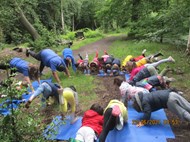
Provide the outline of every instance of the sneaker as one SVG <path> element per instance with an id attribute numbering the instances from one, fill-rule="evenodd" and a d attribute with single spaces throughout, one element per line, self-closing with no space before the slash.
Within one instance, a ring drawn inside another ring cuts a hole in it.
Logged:
<path id="1" fill-rule="evenodd" d="M 171 62 L 175 62 L 175 58 L 174 60 L 172 56 L 169 56 L 168 58 Z"/>
<path id="2" fill-rule="evenodd" d="M 115 116 L 120 116 L 118 115 L 122 112 L 121 111 L 118 105 L 115 105 L 112 109 L 112 115 Z"/>
<path id="3" fill-rule="evenodd" d="M 27 48 L 26 51 L 26 56 L 29 57 L 29 48 Z"/>
<path id="4" fill-rule="evenodd" d="M 142 52 L 142 55 L 145 54 L 146 50 L 145 48 Z"/>

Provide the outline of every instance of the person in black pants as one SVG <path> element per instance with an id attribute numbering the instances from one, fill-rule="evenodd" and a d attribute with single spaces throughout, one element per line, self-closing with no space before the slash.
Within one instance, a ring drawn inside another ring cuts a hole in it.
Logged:
<path id="1" fill-rule="evenodd" d="M 115 127 L 117 130 L 121 130 L 123 127 L 125 122 L 126 123 L 128 119 L 127 110 L 127 108 L 125 107 L 123 103 L 118 100 L 111 100 L 106 108 L 104 112 L 104 120 L 103 129 L 101 133 L 99 138 L 99 142 L 105 142 L 107 136 L 109 132 L 110 131 L 114 129 Z"/>

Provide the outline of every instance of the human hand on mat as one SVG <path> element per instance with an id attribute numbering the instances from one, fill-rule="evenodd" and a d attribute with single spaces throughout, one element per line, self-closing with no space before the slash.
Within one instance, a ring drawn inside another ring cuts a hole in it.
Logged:
<path id="1" fill-rule="evenodd" d="M 140 127 L 144 126 L 144 125 L 141 121 L 135 126 Z"/>

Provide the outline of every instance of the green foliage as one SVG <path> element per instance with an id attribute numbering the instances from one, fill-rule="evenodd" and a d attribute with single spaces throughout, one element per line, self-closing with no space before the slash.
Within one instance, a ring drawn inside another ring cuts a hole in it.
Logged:
<path id="1" fill-rule="evenodd" d="M 68 40 L 74 40 L 75 38 L 75 32 L 67 32 L 66 34 L 61 36 L 61 38 Z"/>
<path id="2" fill-rule="evenodd" d="M 101 31 L 97 29 L 97 30 L 94 31 L 89 29 L 88 30 L 87 29 L 85 33 L 84 31 L 84 34 L 85 38 L 92 38 L 99 37 L 103 37 L 103 33 L 101 33 Z"/>
<path id="3" fill-rule="evenodd" d="M 40 38 L 34 41 L 30 41 L 30 46 L 35 47 L 33 48 L 37 51 L 40 51 L 41 49 L 48 48 L 54 48 L 56 45 L 56 39 L 57 37 L 55 33 L 50 31 L 49 31 L 39 23 L 40 24 L 36 24 L 36 26 L 41 36 Z"/>
<path id="4" fill-rule="evenodd" d="M 43 125 L 40 126 L 39 112 L 36 110 L 30 114 L 26 114 L 22 108 L 23 107 L 22 103 L 19 108 L 20 109 L 14 109 L 12 103 L 13 99 L 17 99 L 21 98 L 21 96 L 26 90 L 27 89 L 23 89 L 18 91 L 16 88 L 17 84 L 17 80 L 16 80 L 9 76 L 8 72 L 7 75 L 7 79 L 4 80 L 4 85 L 0 87 L 0 92 L 8 97 L 10 101 L 10 104 L 9 102 L 5 103 L 2 107 L 8 108 L 6 107 L 9 106 L 11 114 L 1 118 L 0 121 L 0 137 L 1 141 L 9 142 L 13 142 L 21 141 L 19 142 L 30 141 L 36 141 L 36 140 L 40 141 L 44 141 L 41 135 L 41 131 L 43 130 Z"/>

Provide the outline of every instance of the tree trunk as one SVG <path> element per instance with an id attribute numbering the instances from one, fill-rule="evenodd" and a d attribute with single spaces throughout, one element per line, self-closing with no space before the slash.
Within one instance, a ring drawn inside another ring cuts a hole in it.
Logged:
<path id="1" fill-rule="evenodd" d="M 190 55 L 190 27 L 189 30 L 189 35 L 187 45 L 186 51 L 187 55 Z"/>
<path id="2" fill-rule="evenodd" d="M 34 40 L 38 39 L 40 36 L 36 30 L 28 20 L 24 14 L 20 7 L 18 7 L 18 11 L 19 9 L 18 13 L 20 17 L 20 21 L 29 33 L 30 33 Z"/>
<path id="3" fill-rule="evenodd" d="M 63 33 L 64 31 L 64 27 L 65 27 L 64 23 L 64 19 L 63 6 L 63 0 L 61 0 L 61 17 L 62 29 Z"/>
<path id="4" fill-rule="evenodd" d="M 74 16 L 73 14 L 72 21 L 72 31 L 76 30 L 75 29 Z"/>

